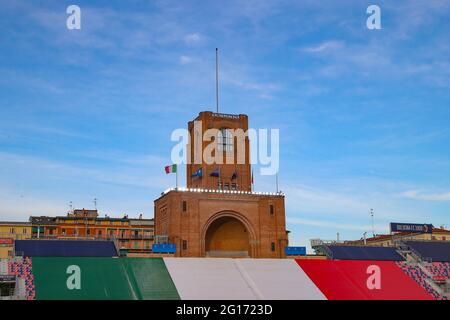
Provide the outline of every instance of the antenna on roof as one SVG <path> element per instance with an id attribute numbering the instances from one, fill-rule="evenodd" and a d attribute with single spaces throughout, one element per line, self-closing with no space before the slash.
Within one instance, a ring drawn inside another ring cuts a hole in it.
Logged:
<path id="1" fill-rule="evenodd" d="M 219 78 L 218 71 L 219 73 L 218 64 L 218 48 L 216 48 L 216 113 L 220 112 L 219 111 L 219 94 L 218 92 L 219 88 Z"/>
<path id="2" fill-rule="evenodd" d="M 69 203 L 69 213 L 72 212 L 73 208 L 73 203 L 71 200 Z"/>
<path id="3" fill-rule="evenodd" d="M 372 223 L 372 231 L 373 237 L 375 237 L 374 222 L 374 211 L 371 207 L 370 212 Z"/>
<path id="4" fill-rule="evenodd" d="M 96 211 L 97 209 L 97 200 L 99 199 L 95 198 L 94 197 L 94 202 L 93 200 L 94 203 L 94 207 Z"/>

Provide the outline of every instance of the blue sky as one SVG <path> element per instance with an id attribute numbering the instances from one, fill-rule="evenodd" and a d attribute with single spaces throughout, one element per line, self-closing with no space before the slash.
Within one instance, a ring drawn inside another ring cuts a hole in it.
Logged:
<path id="1" fill-rule="evenodd" d="M 448 1 L 229 1 L 12 1 L 0 0 L 0 220 L 25 220 L 30 215 L 61 215 L 67 212 L 69 200 L 77 207 L 93 208 L 93 199 L 97 197 L 100 213 L 153 216 L 153 201 L 164 189 L 174 185 L 174 177 L 163 173 L 163 167 L 170 163 L 171 130 L 182 128 L 202 110 L 212 110 L 215 102 L 214 49 L 219 46 L 221 56 L 220 103 L 222 113 L 248 113 L 251 128 L 280 128 L 280 187 L 286 194 L 286 213 L 291 245 L 306 245 L 310 238 L 334 239 L 337 231 L 345 239 L 359 238 L 372 228 L 368 208 L 374 208 L 376 233 L 387 232 L 390 221 L 425 222 L 441 225 L 450 222 L 450 5 Z M 80 5 L 82 12 L 82 30 L 66 29 L 66 7 L 72 4 Z M 366 29 L 366 9 L 369 4 L 379 4 L 382 14 L 382 30 Z M 274 191 L 274 178 L 256 176 L 256 190 Z"/>

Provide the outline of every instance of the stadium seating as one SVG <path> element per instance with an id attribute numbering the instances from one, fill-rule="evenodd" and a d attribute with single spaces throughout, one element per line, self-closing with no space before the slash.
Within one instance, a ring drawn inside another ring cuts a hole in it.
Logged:
<path id="1" fill-rule="evenodd" d="M 434 263 L 426 266 L 427 270 L 404 262 L 365 260 L 270 259 L 190 258 L 127 258 L 105 257 L 41 257 L 25 258 L 17 257 L 7 261 L 6 275 L 16 275 L 17 281 L 15 296 L 21 298 L 43 300 L 101 299 L 116 300 L 165 299 L 216 300 L 283 299 L 378 300 L 415 300 L 448 299 L 438 293 L 438 289 L 428 282 L 430 275 L 448 278 L 450 263 Z M 82 273 L 81 283 L 83 290 L 74 290 L 67 286 L 68 267 L 76 265 Z M 1 270 L 6 271 L 4 262 Z"/>
<path id="2" fill-rule="evenodd" d="M 87 257 L 33 257 L 33 271 L 36 288 L 36 300 L 43 300 L 141 300 L 179 299 L 179 296 L 162 258 L 121 258 L 101 257 L 97 258 Z M 80 268 L 82 276 L 81 285 L 83 290 L 71 290 L 66 286 L 67 276 L 67 267 L 74 264 Z"/>
<path id="3" fill-rule="evenodd" d="M 293 259 L 251 259 L 247 258 L 241 259 L 219 258 L 164 258 L 164 261 L 182 299 L 193 300 L 203 299 L 220 300 L 248 300 L 261 299 L 266 300 L 281 299 L 322 300 L 326 298 Z"/>
<path id="4" fill-rule="evenodd" d="M 389 261 L 361 260 L 323 260 L 295 259 L 298 264 L 308 276 L 329 300 L 432 300 L 433 296 L 431 295 L 414 281 L 397 266 L 395 262 Z M 379 287 L 374 286 L 378 275 Z"/>
<path id="5" fill-rule="evenodd" d="M 367 260 L 390 261 L 400 261 L 404 260 L 402 256 L 398 253 L 394 247 L 386 247 L 364 246 L 337 245 L 336 245 L 330 245 L 326 247 L 331 254 L 331 258 L 335 260 Z"/>
<path id="6" fill-rule="evenodd" d="M 27 300 L 35 300 L 35 292 L 34 277 L 32 271 L 32 262 L 30 258 L 16 258 L 8 262 L 8 274 L 14 275 L 18 278 L 24 279 L 25 285 L 25 296 Z"/>
<path id="7" fill-rule="evenodd" d="M 420 255 L 422 259 L 430 259 L 434 262 L 450 262 L 450 242 L 441 241 L 406 241 L 405 244 L 411 248 L 414 252 Z"/>
<path id="8" fill-rule="evenodd" d="M 25 257 L 114 257 L 118 255 L 113 241 L 99 241 L 77 240 L 15 240 L 15 249 L 16 255 L 21 255 Z"/>
<path id="9" fill-rule="evenodd" d="M 448 262 L 434 262 L 426 265 L 426 269 L 430 272 L 435 280 L 441 280 L 446 281 L 444 280 L 450 281 L 450 263 Z"/>
<path id="10" fill-rule="evenodd" d="M 430 279 L 428 275 L 418 266 L 416 265 L 412 265 L 405 262 L 397 262 L 397 264 L 402 270 L 422 287 L 437 300 L 444 300 L 448 299 L 437 292 L 431 287 L 427 281 L 428 280 Z"/>

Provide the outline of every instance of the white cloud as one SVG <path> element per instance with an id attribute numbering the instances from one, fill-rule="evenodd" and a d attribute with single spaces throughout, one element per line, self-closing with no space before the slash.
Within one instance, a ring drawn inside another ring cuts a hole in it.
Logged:
<path id="1" fill-rule="evenodd" d="M 294 186 L 288 186 L 284 188 L 284 190 L 287 196 L 286 201 L 288 206 L 300 211 L 305 211 L 325 213 L 335 214 L 337 212 L 346 212 L 349 214 L 358 214 L 363 212 L 367 212 L 369 205 L 362 200 L 358 199 L 355 194 L 344 194 L 332 192 L 303 185 L 298 185 Z"/>
<path id="2" fill-rule="evenodd" d="M 19 194 L 14 194 L 14 193 L 2 188 L 0 191 L 0 216 L 2 220 L 13 221 L 26 221 L 30 215 L 63 215 L 67 210 L 67 205 L 58 199 L 44 199 L 40 194 L 38 197 L 34 196 Z"/>
<path id="3" fill-rule="evenodd" d="M 183 55 L 181 56 L 180 56 L 179 60 L 180 64 L 184 65 L 188 64 L 192 62 L 192 58 L 191 58 L 188 56 Z"/>
<path id="4" fill-rule="evenodd" d="M 197 43 L 201 41 L 202 37 L 199 33 L 193 33 L 185 36 L 184 41 L 188 44 L 192 44 Z"/>
<path id="5" fill-rule="evenodd" d="M 312 53 L 316 53 L 325 51 L 329 50 L 338 49 L 343 47 L 343 43 L 340 41 L 330 40 L 332 41 L 327 41 L 319 44 L 315 46 L 305 47 L 301 49 L 302 51 Z"/>
<path id="6" fill-rule="evenodd" d="M 416 190 L 411 190 L 401 193 L 402 197 L 410 199 L 428 201 L 450 201 L 450 192 L 442 193 L 426 193 Z"/>
<path id="7" fill-rule="evenodd" d="M 0 167 L 20 171 L 23 176 L 27 175 L 30 180 L 52 181 L 52 179 L 65 180 L 77 179 L 81 177 L 84 181 L 94 183 L 111 184 L 139 188 L 160 188 L 166 184 L 166 180 L 164 175 L 156 175 L 163 170 L 161 165 L 157 168 L 154 163 L 160 163 L 160 157 L 148 155 L 123 157 L 122 159 L 116 159 L 117 164 L 107 165 L 106 160 L 96 165 L 85 166 L 80 164 L 73 164 L 69 162 L 61 162 L 39 157 L 0 152 Z M 159 178 L 154 178 L 154 176 L 159 176 Z"/>
<path id="8" fill-rule="evenodd" d="M 343 230 L 362 231 L 362 232 L 366 231 L 368 232 L 372 230 L 372 225 L 366 225 L 347 223 L 340 223 L 327 220 L 315 220 L 299 218 L 291 218 L 287 217 L 286 222 L 289 224 L 303 225 L 310 226 L 335 229 L 338 230 Z M 384 233 L 388 231 L 386 225 L 374 225 L 375 233 Z"/>

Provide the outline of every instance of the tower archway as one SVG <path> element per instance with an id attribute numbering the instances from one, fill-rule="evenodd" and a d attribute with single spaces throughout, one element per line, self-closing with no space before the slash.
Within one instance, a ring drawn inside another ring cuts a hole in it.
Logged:
<path id="1" fill-rule="evenodd" d="M 223 212 L 217 214 L 211 218 L 205 226 L 203 234 L 204 255 L 208 257 L 249 257 L 253 256 L 253 246 L 252 246 L 254 235 L 250 225 L 240 214 L 231 212 Z"/>

